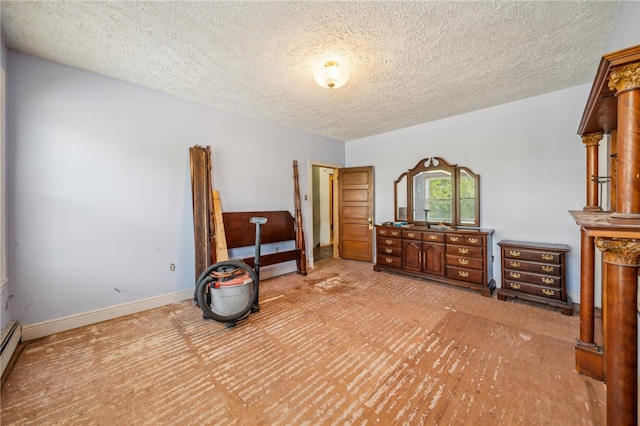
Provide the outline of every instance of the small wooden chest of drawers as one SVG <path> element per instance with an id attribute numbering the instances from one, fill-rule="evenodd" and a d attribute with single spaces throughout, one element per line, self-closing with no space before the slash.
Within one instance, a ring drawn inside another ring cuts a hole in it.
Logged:
<path id="1" fill-rule="evenodd" d="M 565 255 L 570 249 L 567 245 L 557 244 L 502 240 L 498 244 L 501 248 L 501 260 L 502 286 L 498 291 L 498 298 L 503 301 L 510 297 L 542 303 L 558 308 L 566 315 L 572 315 L 572 304 L 566 292 L 566 272 Z"/>

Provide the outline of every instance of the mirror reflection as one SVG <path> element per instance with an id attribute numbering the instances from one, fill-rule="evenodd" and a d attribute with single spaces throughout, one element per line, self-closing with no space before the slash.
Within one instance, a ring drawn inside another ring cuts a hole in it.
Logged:
<path id="1" fill-rule="evenodd" d="M 475 174 L 468 168 L 447 163 L 444 159 L 437 157 L 422 159 L 414 168 L 402 173 L 395 182 L 395 221 L 405 221 L 416 224 L 476 227 L 480 227 L 479 208 L 479 176 Z"/>
<path id="2" fill-rule="evenodd" d="M 422 221 L 451 222 L 453 218 L 452 213 L 452 173 L 444 170 L 434 170 L 421 172 L 414 176 L 413 189 L 414 187 L 413 214 L 413 221 Z"/>
<path id="3" fill-rule="evenodd" d="M 395 183 L 396 211 L 395 215 L 397 221 L 408 221 L 407 213 L 408 209 L 407 196 L 408 193 L 407 188 L 407 174 L 408 173 L 404 172 Z"/>
<path id="4" fill-rule="evenodd" d="M 460 208 L 459 206 L 460 218 L 459 223 L 464 224 L 471 225 L 475 224 L 476 220 L 477 186 L 475 177 L 468 171 L 461 168 L 459 176 L 459 191 L 458 189 Z"/>

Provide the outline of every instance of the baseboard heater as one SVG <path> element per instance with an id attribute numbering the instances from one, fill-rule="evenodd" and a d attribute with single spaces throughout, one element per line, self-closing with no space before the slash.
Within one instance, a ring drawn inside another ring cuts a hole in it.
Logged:
<path id="1" fill-rule="evenodd" d="M 19 322 L 9 322 L 2 332 L 2 341 L 0 353 L 1 367 L 0 377 L 4 374 L 5 368 L 8 366 L 22 336 L 22 330 Z"/>

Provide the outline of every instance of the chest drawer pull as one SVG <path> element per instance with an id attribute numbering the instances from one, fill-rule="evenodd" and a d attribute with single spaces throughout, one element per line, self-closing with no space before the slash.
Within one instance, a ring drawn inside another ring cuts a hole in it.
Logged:
<path id="1" fill-rule="evenodd" d="M 459 264 L 466 265 L 468 265 L 469 262 L 468 259 L 458 259 Z"/>
<path id="2" fill-rule="evenodd" d="M 469 276 L 469 273 L 465 271 L 458 271 L 458 275 L 462 277 L 466 277 L 465 278 Z"/>
<path id="3" fill-rule="evenodd" d="M 432 240 L 436 240 L 438 237 L 435 235 L 429 235 L 429 238 Z"/>
<path id="4" fill-rule="evenodd" d="M 389 258 L 385 258 L 385 261 L 388 263 L 392 263 L 393 261 L 393 259 Z"/>
<path id="5" fill-rule="evenodd" d="M 457 242 L 459 239 L 460 238 L 456 236 L 452 236 L 448 238 L 450 238 L 450 242 L 451 241 Z"/>
<path id="6" fill-rule="evenodd" d="M 509 253 L 511 256 L 516 257 L 520 257 L 521 253 L 519 251 L 511 250 L 510 249 Z"/>
<path id="7" fill-rule="evenodd" d="M 548 296 L 554 296 L 555 293 L 554 290 L 544 289 L 542 289 L 542 293 Z"/>
<path id="8" fill-rule="evenodd" d="M 394 236 L 399 236 L 400 234 L 400 232 L 396 231 L 391 231 L 391 235 Z"/>
<path id="9" fill-rule="evenodd" d="M 468 241 L 473 244 L 477 244 L 478 243 L 478 239 L 476 238 L 469 238 Z"/>
<path id="10" fill-rule="evenodd" d="M 407 234 L 410 238 L 414 238 L 415 237 L 415 233 L 411 232 Z"/>
<path id="11" fill-rule="evenodd" d="M 554 259 L 554 256 L 552 255 L 544 254 L 543 256 L 542 254 L 542 259 L 545 260 L 550 261 Z"/>
<path id="12" fill-rule="evenodd" d="M 458 249 L 459 253 L 466 254 L 470 251 L 466 248 L 460 248 Z"/>
<path id="13" fill-rule="evenodd" d="M 509 286 L 514 289 L 519 290 L 521 287 L 522 286 L 516 283 L 509 283 Z"/>
<path id="14" fill-rule="evenodd" d="M 552 266 L 548 266 L 544 265 L 540 268 L 545 272 L 554 272 L 554 269 L 556 269 Z"/>
<path id="15" fill-rule="evenodd" d="M 512 272 L 509 273 L 510 277 L 515 278 L 516 278 L 516 279 L 521 277 L 520 273 Z"/>
<path id="16" fill-rule="evenodd" d="M 543 283 L 548 284 L 554 284 L 555 280 L 552 278 L 543 277 L 542 280 Z"/>
<path id="17" fill-rule="evenodd" d="M 387 239 L 386 241 L 385 239 L 385 243 L 389 245 L 393 244 L 392 243 L 392 240 Z"/>
<path id="18" fill-rule="evenodd" d="M 387 235 L 387 230 L 381 230 L 383 229 L 379 230 L 379 235 Z"/>
<path id="19" fill-rule="evenodd" d="M 393 249 L 387 248 L 386 247 L 385 252 L 391 254 L 393 251 Z"/>
<path id="20" fill-rule="evenodd" d="M 509 263 L 511 267 L 520 268 L 521 264 L 519 263 L 521 262 L 511 261 Z"/>

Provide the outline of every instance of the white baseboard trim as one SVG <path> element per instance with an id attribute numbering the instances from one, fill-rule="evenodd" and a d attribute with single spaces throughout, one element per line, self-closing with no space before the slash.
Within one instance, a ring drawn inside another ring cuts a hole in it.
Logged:
<path id="1" fill-rule="evenodd" d="M 189 289 L 176 292 L 140 300 L 82 313 L 31 324 L 27 324 L 22 327 L 22 340 L 26 341 L 81 327 L 124 316 L 159 307 L 169 304 L 193 299 L 194 289 Z"/>
<path id="2" fill-rule="evenodd" d="M 36 323 L 22 325 L 22 340 L 26 341 L 81 327 L 159 307 L 169 304 L 193 299 L 194 289 L 189 289 L 140 300 L 82 313 Z M 290 261 L 261 268 L 260 273 L 261 280 L 297 271 L 295 261 Z"/>
<path id="3" fill-rule="evenodd" d="M 572 303 L 576 303 L 579 304 L 580 302 L 580 292 L 578 291 L 567 291 L 567 294 Z"/>

